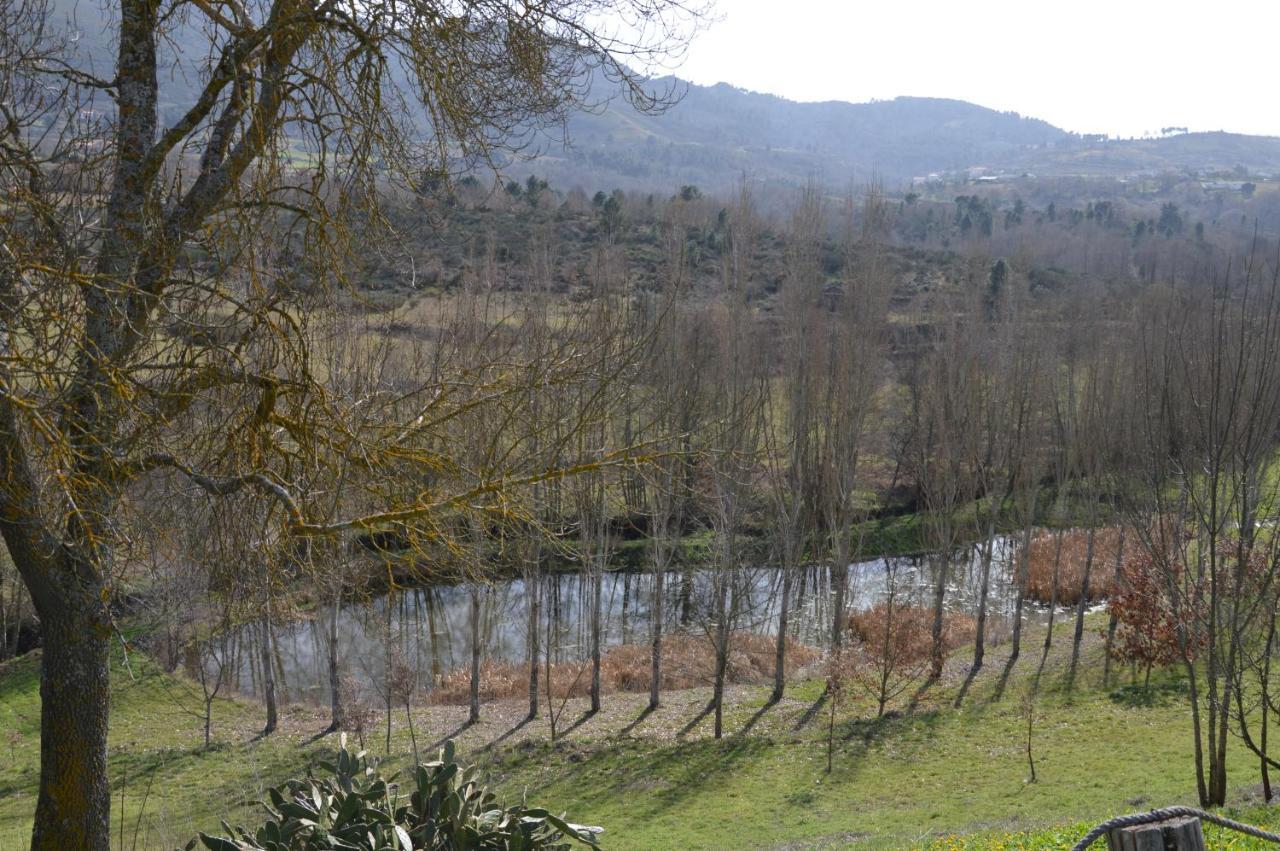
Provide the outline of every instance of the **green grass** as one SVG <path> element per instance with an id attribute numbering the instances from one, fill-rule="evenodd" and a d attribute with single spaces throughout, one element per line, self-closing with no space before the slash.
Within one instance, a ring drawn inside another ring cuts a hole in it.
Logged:
<path id="1" fill-rule="evenodd" d="M 108 759 L 113 801 L 113 843 L 124 829 L 124 847 L 132 847 L 136 827 L 139 848 L 172 848 L 186 842 L 196 828 L 215 829 L 221 818 L 245 815 L 265 789 L 329 750 L 327 746 L 302 746 L 297 736 L 273 737 L 261 743 L 250 742 L 255 726 L 261 723 L 261 710 L 248 702 L 217 700 L 214 711 L 216 738 L 210 750 L 203 750 L 202 721 L 186 709 L 198 710 L 199 700 L 185 681 L 164 674 L 142 654 L 131 654 L 127 669 L 119 656 L 113 662 L 113 687 Z M 0 666 L 0 851 L 27 848 L 38 779 L 39 733 L 39 666 L 34 654 Z"/>
<path id="2" fill-rule="evenodd" d="M 1027 847 L 1069 847 L 1093 821 L 1138 808 L 1193 802 L 1185 707 L 1180 704 L 1134 710 L 1095 692 L 1072 700 L 1056 694 L 1045 699 L 1037 715 L 1037 783 L 1028 783 L 1022 737 L 1025 723 L 1016 693 L 998 704 L 981 703 L 962 710 L 938 709 L 882 723 L 846 719 L 839 723 L 833 773 L 825 774 L 825 744 L 820 728 L 792 734 L 785 724 L 764 735 L 656 744 L 643 741 L 573 747 L 574 761 L 546 745 L 531 746 L 493 767 L 506 783 L 527 786 L 552 805 L 609 828 L 613 848 L 722 848 L 728 831 L 753 839 L 753 846 L 840 847 L 858 840 L 859 847 L 916 847 L 943 833 L 987 832 L 961 847 L 1004 847 L 996 837 L 1059 821 L 1081 822 L 1050 846 L 1048 833 L 1029 838 Z M 1242 754 L 1235 754 L 1238 781 L 1250 781 Z M 742 727 L 747 707 L 736 709 L 730 728 Z"/>
<path id="3" fill-rule="evenodd" d="M 1054 649 L 1035 716 L 1034 747 L 1039 780 L 1027 783 L 1023 698 L 1040 646 L 1034 632 L 1001 700 L 993 700 L 1005 649 L 997 648 L 962 709 L 954 709 L 955 676 L 904 716 L 875 722 L 866 700 L 851 700 L 836 714 L 834 770 L 826 774 L 827 708 L 820 678 L 797 681 L 780 704 L 767 708 L 763 687 L 734 688 L 726 716 L 727 739 L 711 739 L 709 718 L 699 716 L 707 690 L 670 693 L 663 708 L 642 718 L 643 695 L 613 695 L 600 715 L 587 717 L 578 702 L 568 704 L 561 728 L 578 725 L 551 746 L 545 721 L 521 726 L 519 703 L 487 706 L 483 723 L 461 731 L 464 708 L 424 708 L 414 719 L 422 746 L 455 732 L 464 755 L 482 765 L 500 792 L 565 811 L 575 820 L 606 826 L 605 847 L 613 849 L 809 847 L 1069 848 L 1092 824 L 1119 813 L 1194 801 L 1188 708 L 1175 679 L 1161 678 L 1149 695 L 1130 688 L 1098 689 L 1099 647 L 1088 647 L 1082 686 L 1071 696 L 1060 691 L 1062 646 Z M 116 662 L 110 759 L 116 830 L 123 827 L 125 848 L 138 828 L 138 848 L 178 847 L 198 829 L 216 830 L 220 819 L 245 822 L 264 788 L 302 770 L 333 746 L 332 739 L 307 742 L 325 721 L 314 709 L 286 711 L 280 732 L 262 741 L 253 740 L 262 710 L 251 702 L 219 701 L 215 714 L 216 746 L 202 750 L 199 719 L 180 708 L 184 684 L 134 655 L 131 676 Z M 38 679 L 33 658 L 0 665 L 0 748 L 8 748 L 0 762 L 0 850 L 24 848 L 34 803 L 38 750 Z M 1236 747 L 1231 754 L 1233 797 L 1247 821 L 1280 827 L 1280 813 L 1256 805 L 1257 764 Z M 410 746 L 402 715 L 396 719 L 391 763 L 405 763 Z M 382 752 L 382 732 L 370 736 L 370 750 Z M 1212 847 L 1262 847 L 1213 842 Z"/>

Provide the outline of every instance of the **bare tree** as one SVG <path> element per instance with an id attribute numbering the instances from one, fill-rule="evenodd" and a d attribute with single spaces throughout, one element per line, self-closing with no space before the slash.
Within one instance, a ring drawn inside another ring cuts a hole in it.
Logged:
<path id="1" fill-rule="evenodd" d="M 643 433 L 654 449 L 654 461 L 646 467 L 646 514 L 651 551 L 650 638 L 651 649 L 649 710 L 659 707 L 662 683 L 662 650 L 665 625 L 666 579 L 677 563 L 680 542 L 689 519 L 691 479 L 697 466 L 693 442 L 705 416 L 702 377 L 708 369 L 706 331 L 701 312 L 684 302 L 687 261 L 683 203 L 673 202 L 666 214 L 666 266 L 664 295 L 645 298 L 640 320 L 646 328 L 654 328 L 654 341 L 646 363 L 647 422 Z"/>
<path id="2" fill-rule="evenodd" d="M 780 572 L 776 652 L 772 701 L 781 700 L 785 684 L 785 654 L 794 579 L 815 532 L 818 463 L 817 404 L 819 370 L 812 332 L 822 312 L 823 278 L 818 259 L 823 233 L 823 201 L 817 186 L 810 183 L 801 193 L 793 213 L 788 245 L 787 274 L 783 292 L 779 361 L 782 369 L 777 381 L 766 381 L 763 391 L 768 401 L 762 421 L 763 455 L 770 512 L 772 551 Z"/>
<path id="3" fill-rule="evenodd" d="M 947 650 L 944 639 L 945 598 L 952 560 L 960 541 L 961 528 L 957 510 L 973 496 L 972 460 L 976 454 L 973 447 L 978 435 L 977 399 L 978 353 L 967 330 L 954 320 L 937 348 L 910 372 L 908 385 L 911 393 L 914 443 L 911 448 L 913 468 L 921 494 L 932 563 L 933 599 L 932 655 L 929 678 L 930 684 L 941 677 Z"/>
<path id="4" fill-rule="evenodd" d="M 1010 651 L 996 694 L 1002 694 L 1004 685 L 1020 657 L 1032 536 L 1037 519 L 1042 479 L 1047 461 L 1045 455 L 1045 407 L 1042 403 L 1042 388 L 1045 365 L 1044 353 L 1029 329 L 1019 336 L 1018 354 L 1009 360 L 1008 367 L 1016 372 L 1010 378 L 1009 410 L 1010 416 L 1008 491 L 1011 496 L 1012 514 L 1020 529 L 1019 540 L 1013 549 L 1015 555 L 1014 574 L 1015 596 Z"/>
<path id="5" fill-rule="evenodd" d="M 760 449 L 764 399 L 761 377 L 763 366 L 745 296 L 745 268 L 728 263 L 724 272 L 724 286 L 711 310 L 707 328 L 715 346 L 708 383 L 709 407 L 716 417 L 702 430 L 706 456 L 711 527 L 714 533 L 714 552 L 711 570 L 711 602 L 707 625 L 715 656 L 713 684 L 714 737 L 723 735 L 723 698 L 729 660 L 731 634 L 745 596 L 743 537 L 754 470 Z M 748 227 L 751 216 L 750 198 L 744 191 L 736 219 Z"/>
<path id="6" fill-rule="evenodd" d="M 1276 451 L 1275 425 L 1280 407 L 1280 279 L 1261 280 L 1251 263 L 1241 275 L 1156 291 L 1145 301 L 1134 342 L 1134 373 L 1127 379 L 1137 391 L 1134 419 L 1138 436 L 1132 528 L 1146 556 L 1158 567 L 1172 611 L 1179 657 L 1188 678 L 1197 788 L 1202 805 L 1222 805 L 1227 795 L 1227 748 L 1237 675 L 1250 634 L 1265 628 L 1276 564 L 1254 558 L 1260 507 L 1274 505 L 1276 482 L 1266 474 Z"/>
<path id="7" fill-rule="evenodd" d="M 190 472 L 214 490 L 251 489 L 277 504 L 271 514 L 303 532 L 309 524 L 289 490 L 284 456 L 315 445 L 322 428 L 311 416 L 314 382 L 305 366 L 306 330 L 279 308 L 293 264 L 262 263 L 305 242 L 309 273 L 324 277 L 324 254 L 345 251 L 340 221 L 350 210 L 376 221 L 375 189 L 382 181 L 456 169 L 458 152 L 475 161 L 580 102 L 589 70 L 604 69 L 641 106 L 656 105 L 623 58 L 657 60 L 682 43 L 689 7 L 664 0 L 552 0 L 531 4 L 467 2 L 443 11 L 431 4 L 374 4 L 351 8 L 289 0 L 223 7 L 121 0 L 114 30 L 119 51 L 105 79 L 77 59 L 42 0 L 13 0 L 0 8 L 0 96 L 4 152 L 0 173 L 6 205 L 0 221 L 0 308 L 5 367 L 0 412 L 3 536 L 41 617 L 44 643 L 42 697 L 43 738 L 34 848 L 106 848 L 109 818 L 106 755 L 111 590 L 117 575 L 113 553 L 127 484 L 161 467 Z M 161 43 L 193 16 L 209 48 L 181 52 L 174 69 L 160 69 Z M 162 81 L 200 81 L 171 124 L 161 126 Z M 189 431 L 188 410 L 216 399 L 226 426 L 213 434 Z M 101 91 L 114 107 L 86 125 L 82 110 Z M 615 11 L 639 23 L 619 37 L 600 27 Z M 414 99 L 424 106 L 427 145 L 402 106 Z M 284 167 L 296 145 L 311 153 L 308 172 Z M 253 268 L 265 274 L 213 276 L 204 255 L 230 270 Z M 216 336 L 169 333 L 202 326 L 228 329 Z M 411 502 L 405 522 L 439 510 Z M 291 447 L 277 446 L 272 435 L 287 422 Z"/>
<path id="8" fill-rule="evenodd" d="M 1079 471 L 1080 500 L 1083 504 L 1088 528 L 1080 592 L 1076 607 L 1071 656 L 1066 681 L 1067 690 L 1074 688 L 1084 633 L 1087 605 L 1096 596 L 1092 584 L 1095 564 L 1100 558 L 1098 539 L 1108 470 L 1123 468 L 1121 444 L 1114 436 L 1118 397 L 1124 392 L 1117 378 L 1115 349 L 1109 340 L 1095 341 L 1092 356 L 1086 364 L 1076 400 L 1071 448 L 1077 459 L 1073 465 Z"/>
<path id="9" fill-rule="evenodd" d="M 845 200 L 846 233 L 843 242 L 843 275 L 838 287 L 823 289 L 825 331 L 821 341 L 825 351 L 814 366 L 822 382 L 815 399 L 819 433 L 818 460 L 819 509 L 827 534 L 833 586 L 831 645 L 839 648 L 847 625 L 846 601 L 849 564 L 856 558 L 859 544 L 855 522 L 866 513 L 865 500 L 860 499 L 861 467 L 870 425 L 874 424 L 876 392 L 881 386 L 887 306 L 891 282 L 887 254 L 888 225 L 887 202 L 878 186 L 870 186 L 863 201 L 861 233 L 854 235 L 854 199 L 851 190 Z"/>

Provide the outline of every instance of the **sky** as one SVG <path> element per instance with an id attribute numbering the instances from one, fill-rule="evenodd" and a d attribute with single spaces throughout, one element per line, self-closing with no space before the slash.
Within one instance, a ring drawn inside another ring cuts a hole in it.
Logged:
<path id="1" fill-rule="evenodd" d="M 716 0 L 714 19 L 694 40 L 674 74 L 700 84 L 724 83 L 804 101 L 889 99 L 901 95 L 955 98 L 1043 119 L 1070 131 L 1131 137 L 1173 126 L 1280 136 L 1280 70 L 1272 43 L 1280 29 L 1280 3 L 1275 0 L 1213 0 L 1209 2 L 1127 0 Z"/>

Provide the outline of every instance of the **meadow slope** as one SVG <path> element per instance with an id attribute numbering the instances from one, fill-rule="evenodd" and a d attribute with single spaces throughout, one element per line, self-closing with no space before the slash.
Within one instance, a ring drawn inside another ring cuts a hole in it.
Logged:
<path id="1" fill-rule="evenodd" d="M 464 707 L 429 707 L 414 712 L 414 730 L 423 751 L 451 735 L 466 757 L 481 764 L 500 791 L 566 810 L 575 820 L 604 825 L 609 849 L 822 848 L 1068 848 L 1092 823 L 1124 811 L 1194 801 L 1189 716 L 1176 679 L 1165 675 L 1151 691 L 1100 688 L 1101 654 L 1093 624 L 1080 683 L 1072 695 L 1061 690 L 1068 630 L 1059 628 L 1031 725 L 1038 780 L 1027 783 L 1025 697 L 1039 658 L 1043 633 L 1032 629 L 1018 665 L 997 698 L 1007 647 L 996 648 L 961 708 L 952 705 L 968 661 L 960 653 L 951 661 L 946 681 L 895 717 L 876 721 L 866 700 L 850 699 L 832 717 L 819 670 L 803 671 L 778 705 L 768 706 L 764 687 L 736 687 L 730 692 L 725 740 L 712 739 L 706 688 L 670 692 L 659 710 L 646 715 L 644 694 L 611 695 L 601 713 L 591 717 L 580 700 L 564 705 L 560 740 L 551 745 L 546 718 L 525 725 L 520 701 L 485 705 L 481 723 L 467 727 Z M 187 681 L 161 672 L 142 655 L 116 656 L 110 753 L 116 840 L 122 848 L 175 848 L 199 830 L 217 830 L 220 818 L 239 823 L 255 817 L 254 802 L 267 788 L 329 753 L 336 739 L 317 736 L 325 716 L 311 707 L 290 706 L 276 735 L 257 739 L 262 709 L 249 700 L 219 699 L 215 706 L 213 747 L 204 751 L 196 693 Z M 35 657 L 30 656 L 0 666 L 0 729 L 7 758 L 0 760 L 0 851 L 26 847 L 38 771 L 38 677 Z M 1255 823 L 1280 826 L 1280 813 L 1258 803 L 1256 762 L 1237 747 L 1231 759 L 1234 808 Z M 413 751 L 402 711 L 395 716 L 389 763 L 405 764 Z M 383 754 L 385 726 L 365 734 L 370 752 Z M 833 732 L 832 772 L 826 772 L 828 730 Z M 1254 847 L 1225 837 L 1215 847 Z"/>

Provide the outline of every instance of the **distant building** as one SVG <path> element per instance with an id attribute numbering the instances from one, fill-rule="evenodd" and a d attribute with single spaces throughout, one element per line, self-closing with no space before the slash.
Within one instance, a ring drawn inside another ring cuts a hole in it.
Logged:
<path id="1" fill-rule="evenodd" d="M 1201 181 L 1202 189 L 1206 192 L 1239 192 L 1243 191 L 1247 181 L 1210 180 Z"/>

